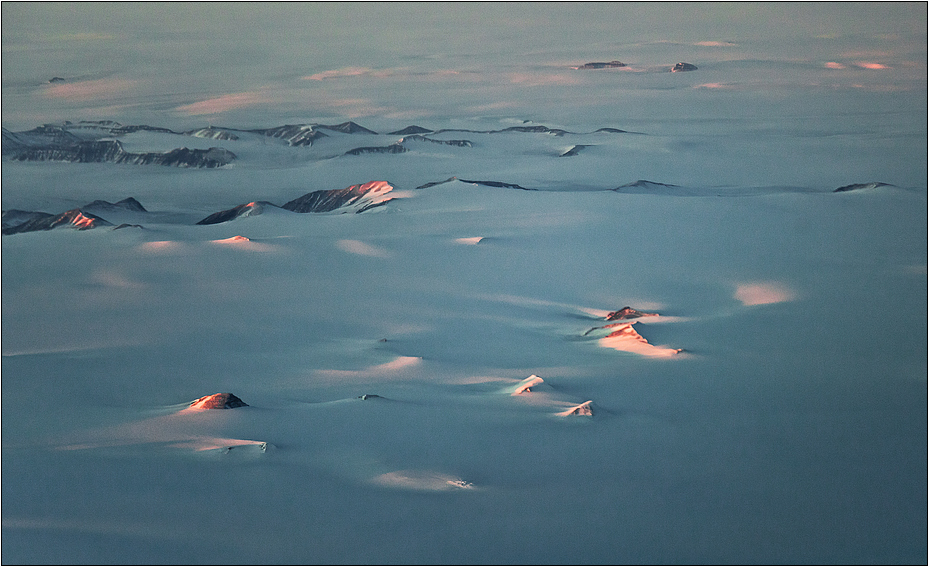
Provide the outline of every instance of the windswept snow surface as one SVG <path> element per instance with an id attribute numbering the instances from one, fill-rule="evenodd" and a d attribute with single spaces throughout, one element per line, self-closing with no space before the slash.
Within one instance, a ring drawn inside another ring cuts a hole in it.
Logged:
<path id="1" fill-rule="evenodd" d="M 3 564 L 923 564 L 927 562 L 927 365 L 926 4 L 440 4 L 429 10 L 405 3 L 233 4 L 3 3 L 2 322 L 2 560 Z M 130 155 L 221 148 L 237 158 L 221 168 L 176 168 L 147 163 L 84 163 L 14 160 L 6 149 L 42 142 L 45 131 L 62 143 L 114 139 Z M 278 207 L 293 202 L 334 204 L 301 214 Z M 101 223 L 51 223 L 64 212 Z M 627 66 L 593 71 L 575 67 L 616 60 Z M 42 230 L 10 231 L 25 222 L 47 222 Z M 686 73 L 668 72 L 682 60 L 698 67 Z M 220 211 L 223 222 L 196 224 Z"/>

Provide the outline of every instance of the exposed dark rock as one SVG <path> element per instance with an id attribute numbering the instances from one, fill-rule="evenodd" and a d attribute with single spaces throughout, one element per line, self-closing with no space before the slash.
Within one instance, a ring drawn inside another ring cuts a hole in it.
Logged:
<path id="1" fill-rule="evenodd" d="M 219 393 L 202 397 L 190 403 L 188 406 L 199 409 L 231 409 L 248 406 L 249 405 L 233 394 L 229 393 Z"/>
<path id="2" fill-rule="evenodd" d="M 300 147 L 303 146 L 312 146 L 315 141 L 321 138 L 327 137 L 327 135 L 315 129 L 315 125 L 286 125 L 267 129 L 262 129 L 248 130 L 248 132 L 256 133 L 273 138 L 277 138 L 286 141 L 288 145 Z"/>
<path id="3" fill-rule="evenodd" d="M 676 185 L 660 183 L 647 180 L 638 180 L 634 182 L 625 184 L 613 189 L 613 191 L 621 192 L 626 189 L 644 188 L 646 189 L 675 188 L 680 187 Z"/>
<path id="4" fill-rule="evenodd" d="M 609 127 L 603 127 L 605 128 L 600 128 L 595 131 L 596 132 L 613 133 L 628 133 L 630 132 L 623 130 Z"/>
<path id="5" fill-rule="evenodd" d="M 45 218 L 53 217 L 56 215 L 37 211 L 26 211 L 13 209 L 2 212 L 2 229 L 6 229 L 18 226 L 30 221 Z"/>
<path id="6" fill-rule="evenodd" d="M 625 67 L 627 65 L 617 60 L 609 62 L 590 62 L 576 68 L 579 69 L 585 70 L 592 69 L 615 68 Z"/>
<path id="7" fill-rule="evenodd" d="M 658 316 L 658 313 L 650 313 L 639 311 L 628 306 L 626 306 L 619 310 L 609 313 L 606 318 L 607 321 L 631 319 L 650 316 Z"/>
<path id="8" fill-rule="evenodd" d="M 559 156 L 561 157 L 569 157 L 577 155 L 582 150 L 588 147 L 592 147 L 589 145 L 576 145 Z"/>
<path id="9" fill-rule="evenodd" d="M 448 132 L 464 132 L 482 134 L 492 134 L 517 132 L 526 133 L 544 133 L 559 136 L 572 133 L 561 129 L 555 129 L 540 125 L 535 126 L 518 126 L 510 127 L 500 130 L 482 130 L 484 131 L 465 129 L 441 129 L 432 133 L 437 134 Z"/>
<path id="10" fill-rule="evenodd" d="M 349 134 L 371 134 L 376 135 L 377 133 L 361 126 L 356 123 L 350 121 L 336 125 L 315 125 L 318 128 Z"/>
<path id="11" fill-rule="evenodd" d="M 135 228 L 144 229 L 143 225 L 135 224 L 123 223 L 115 227 L 111 230 L 117 230 L 127 228 Z"/>
<path id="12" fill-rule="evenodd" d="M 895 187 L 894 185 L 880 182 L 869 182 L 871 183 L 850 184 L 852 185 L 843 186 L 838 188 L 833 191 L 835 193 L 852 191 L 866 189 L 873 189 L 883 187 Z"/>
<path id="13" fill-rule="evenodd" d="M 430 134 L 435 131 L 414 125 L 411 125 L 403 129 L 393 132 L 391 132 L 387 135 L 395 135 L 404 136 L 420 134 Z"/>
<path id="14" fill-rule="evenodd" d="M 365 147 L 355 148 L 344 153 L 344 155 L 359 155 L 371 153 L 378 153 L 397 154 L 409 151 L 407 148 L 398 143 L 395 143 L 387 146 L 373 147 Z"/>
<path id="15" fill-rule="evenodd" d="M 482 185 L 491 187 L 510 188 L 524 190 L 534 190 L 527 188 L 523 187 L 517 184 L 495 181 L 484 181 L 472 180 L 460 179 L 461 182 Z"/>
<path id="16" fill-rule="evenodd" d="M 276 207 L 272 203 L 265 201 L 260 201 L 239 205 L 227 210 L 220 211 L 212 214 L 196 223 L 198 225 L 208 225 L 221 223 L 230 221 L 242 216 L 248 216 L 260 214 L 265 206 Z"/>
<path id="17" fill-rule="evenodd" d="M 227 130 L 210 126 L 210 127 L 186 131 L 182 133 L 185 135 L 201 138 L 220 140 L 238 140 L 239 136 Z"/>
<path id="18" fill-rule="evenodd" d="M 386 204 L 391 199 L 383 197 L 393 189 L 389 183 L 382 181 L 373 181 L 360 185 L 354 185 L 343 189 L 333 190 L 319 190 L 308 193 L 283 205 L 282 208 L 299 213 L 322 212 L 328 212 L 347 207 L 356 208 L 355 212 L 363 212 L 372 208 Z"/>
<path id="19" fill-rule="evenodd" d="M 400 144 L 406 141 L 423 141 L 437 144 L 461 147 L 473 147 L 472 141 L 466 140 L 436 140 L 420 135 L 409 135 L 399 141 Z"/>
<path id="20" fill-rule="evenodd" d="M 428 188 L 446 183 L 454 181 L 458 179 L 456 176 L 454 176 L 442 181 L 429 182 L 419 186 L 415 189 L 423 189 Z"/>
<path id="21" fill-rule="evenodd" d="M 594 413 L 592 405 L 592 401 L 587 401 L 558 414 L 562 416 L 589 416 L 593 417 Z"/>
<path id="22" fill-rule="evenodd" d="M 146 209 L 135 199 L 130 197 L 114 203 L 103 200 L 96 200 L 81 207 L 82 210 L 87 209 L 114 210 L 120 209 L 137 212 L 147 212 Z"/>
<path id="23" fill-rule="evenodd" d="M 357 397 L 359 398 L 358 399 L 365 400 L 380 399 L 384 399 L 380 396 L 375 394 L 365 394 Z"/>
<path id="24" fill-rule="evenodd" d="M 64 78 L 56 76 L 48 80 L 48 83 L 59 83 L 67 81 Z"/>
<path id="25" fill-rule="evenodd" d="M 82 230 L 87 230 L 101 226 L 111 226 L 109 222 L 95 215 L 83 212 L 79 209 L 74 209 L 58 215 L 47 215 L 43 214 L 24 223 L 2 229 L 2 234 L 8 235 L 29 232 L 50 230 L 62 226 L 68 226 Z"/>
<path id="26" fill-rule="evenodd" d="M 26 148 L 14 153 L 11 158 L 17 161 L 59 161 L 75 163 L 127 163 L 141 165 L 151 164 L 180 167 L 211 168 L 220 167 L 228 164 L 236 158 L 233 153 L 221 148 L 211 148 L 207 150 L 178 148 L 165 152 L 134 153 L 126 152 L 118 140 L 103 140 L 101 141 L 83 141 L 69 145 L 61 145 L 57 144 Z"/>
<path id="27" fill-rule="evenodd" d="M 30 130 L 16 133 L 2 128 L 2 151 L 3 155 L 16 154 L 34 148 L 55 148 L 74 147 L 84 140 L 59 126 L 53 125 L 43 125 Z"/>
<path id="28" fill-rule="evenodd" d="M 679 62 L 672 67 L 671 72 L 676 72 L 693 71 L 699 69 L 694 65 L 689 63 Z"/>
<path id="29" fill-rule="evenodd" d="M 570 132 L 560 129 L 554 129 L 539 125 L 540 126 L 516 126 L 507 128 L 500 131 L 498 133 L 513 132 L 542 133 L 552 134 L 558 136 L 570 133 Z"/>

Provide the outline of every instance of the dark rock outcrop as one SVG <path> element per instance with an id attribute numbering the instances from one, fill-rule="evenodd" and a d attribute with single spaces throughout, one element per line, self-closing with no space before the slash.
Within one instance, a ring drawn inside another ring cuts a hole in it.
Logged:
<path id="1" fill-rule="evenodd" d="M 587 401 L 557 414 L 561 416 L 588 416 L 592 417 L 594 413 L 592 405 L 592 401 Z"/>
<path id="2" fill-rule="evenodd" d="M 639 311 L 628 306 L 626 306 L 619 310 L 611 312 L 607 315 L 606 320 L 610 321 L 632 319 L 651 316 L 658 316 L 658 313 L 650 313 Z"/>
<path id="3" fill-rule="evenodd" d="M 508 188 L 516 189 L 525 190 L 529 191 L 533 189 L 523 187 L 517 184 L 495 181 L 468 180 L 464 179 L 459 179 L 461 182 L 482 185 L 491 187 Z"/>
<path id="4" fill-rule="evenodd" d="M 595 69 L 614 68 L 619 68 L 624 67 L 627 65 L 621 61 L 616 60 L 609 62 L 593 62 L 587 63 L 576 68 L 578 69 L 585 70 Z"/>
<path id="5" fill-rule="evenodd" d="M 592 147 L 589 145 L 576 145 L 571 148 L 565 152 L 558 157 L 569 157 L 578 155 L 580 151 L 588 147 Z"/>
<path id="6" fill-rule="evenodd" d="M 680 187 L 676 185 L 660 183 L 647 180 L 641 180 L 641 179 L 634 182 L 625 184 L 613 189 L 613 191 L 621 192 L 628 189 L 660 189 L 664 188 L 667 189 Z"/>
<path id="7" fill-rule="evenodd" d="M 124 210 L 136 212 L 147 212 L 140 202 L 133 198 L 130 197 L 114 203 L 103 200 L 96 200 L 81 207 L 82 210 L 90 209 L 105 210 Z"/>
<path id="8" fill-rule="evenodd" d="M 432 133 L 437 134 L 448 132 L 461 132 L 483 134 L 516 133 L 541 133 L 559 136 L 572 133 L 565 130 L 552 128 L 540 124 L 535 126 L 514 126 L 499 130 L 482 130 L 460 129 L 441 129 Z"/>
<path id="9" fill-rule="evenodd" d="M 394 135 L 405 136 L 421 134 L 430 134 L 435 131 L 429 129 L 414 125 L 412 125 L 400 130 L 393 132 L 388 133 L 388 135 Z"/>
<path id="10" fill-rule="evenodd" d="M 321 138 L 327 137 L 327 135 L 317 130 L 314 125 L 308 124 L 302 125 L 287 125 L 265 129 L 247 130 L 250 132 L 260 134 L 269 137 L 284 140 L 288 145 L 297 147 L 306 146 L 312 146 L 314 142 Z"/>
<path id="11" fill-rule="evenodd" d="M 239 205 L 230 209 L 217 212 L 210 215 L 196 223 L 198 225 L 206 225 L 217 224 L 230 221 L 243 216 L 249 216 L 261 214 L 265 206 L 277 207 L 271 203 L 266 201 L 260 201 L 258 202 L 252 202 L 245 204 Z"/>
<path id="12" fill-rule="evenodd" d="M 65 78 L 60 77 L 56 76 L 48 80 L 48 83 L 59 83 L 66 82 Z"/>
<path id="13" fill-rule="evenodd" d="M 43 125 L 27 131 L 19 132 L 12 132 L 6 129 L 2 129 L 2 155 L 14 155 L 33 148 L 64 148 L 76 146 L 84 140 L 60 126 L 52 125 Z"/>
<path id="14" fill-rule="evenodd" d="M 202 397 L 190 403 L 188 407 L 199 409 L 232 409 L 242 407 L 249 407 L 246 403 L 232 393 L 217 393 L 215 394 Z"/>
<path id="15" fill-rule="evenodd" d="M 473 143 L 468 140 L 438 140 L 426 137 L 422 135 L 410 135 L 401 139 L 398 143 L 403 143 L 407 141 L 419 141 L 430 142 L 435 144 L 446 145 L 461 147 L 473 147 Z"/>
<path id="16" fill-rule="evenodd" d="M 693 71 L 699 69 L 695 65 L 688 63 L 683 62 L 679 62 L 671 68 L 671 72 L 676 72 Z"/>
<path id="17" fill-rule="evenodd" d="M 833 192 L 836 193 L 860 190 L 867 189 L 874 189 L 884 187 L 895 187 L 894 185 L 880 182 L 872 182 L 866 183 L 853 184 L 840 187 L 834 190 Z"/>
<path id="18" fill-rule="evenodd" d="M 51 230 L 62 226 L 66 226 L 82 230 L 87 230 L 101 226 L 112 226 L 109 222 L 95 215 L 83 212 L 79 209 L 74 209 L 58 215 L 50 215 L 43 213 L 23 223 L 3 228 L 1 233 L 6 235 L 30 232 Z"/>
<path id="19" fill-rule="evenodd" d="M 124 150 L 122 144 L 116 140 L 82 141 L 66 130 L 54 127 L 41 132 L 49 142 L 43 143 L 33 138 L 25 138 L 21 134 L 37 134 L 36 130 L 17 134 L 17 141 L 28 140 L 28 145 L 12 151 L 12 159 L 18 161 L 58 161 L 76 163 L 109 163 L 147 165 L 152 164 L 179 167 L 208 168 L 220 167 L 231 163 L 236 157 L 233 153 L 221 148 L 211 148 L 207 150 L 182 148 L 178 148 L 165 152 L 132 153 Z"/>
<path id="20" fill-rule="evenodd" d="M 458 179 L 455 175 L 443 181 L 428 182 L 415 188 L 417 189 L 424 189 L 447 183 L 454 181 Z"/>
<path id="21" fill-rule="evenodd" d="M 39 219 L 54 217 L 55 215 L 48 213 L 36 211 L 27 211 L 15 209 L 11 209 L 2 212 L 2 229 L 6 229 L 21 225 L 27 222 Z"/>
<path id="22" fill-rule="evenodd" d="M 335 125 L 316 125 L 317 128 L 330 130 L 331 131 L 335 131 L 347 134 L 370 134 L 375 135 L 378 133 L 361 126 L 351 121 L 350 121 Z"/>
<path id="23" fill-rule="evenodd" d="M 410 151 L 399 143 L 395 143 L 387 146 L 373 147 L 363 147 L 355 148 L 344 153 L 344 155 L 358 155 L 374 153 L 398 154 Z"/>
<path id="24" fill-rule="evenodd" d="M 208 126 L 210 127 L 191 130 L 183 132 L 184 135 L 201 138 L 219 140 L 231 140 L 233 141 L 241 139 L 237 135 L 225 129 Z"/>

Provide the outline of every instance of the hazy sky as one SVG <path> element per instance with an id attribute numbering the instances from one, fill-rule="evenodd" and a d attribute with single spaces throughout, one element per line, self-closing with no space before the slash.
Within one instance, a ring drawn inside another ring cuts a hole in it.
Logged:
<path id="1" fill-rule="evenodd" d="M 521 110 L 554 111 L 568 106 L 589 107 L 588 115 L 602 114 L 611 101 L 594 101 L 584 93 L 602 79 L 567 73 L 571 65 L 617 58 L 643 68 L 689 61 L 708 71 L 717 63 L 746 62 L 717 77 L 702 75 L 700 84 L 738 83 L 749 85 L 783 83 L 786 76 L 799 83 L 856 88 L 879 82 L 885 89 L 926 91 L 926 3 L 454 3 L 6 3 L 2 5 L 3 126 L 15 129 L 55 120 L 99 118 L 169 122 L 299 120 L 317 117 L 354 118 L 369 116 L 408 118 L 443 115 L 520 114 Z M 658 78 L 617 84 L 621 89 L 668 89 Z M 800 77 L 799 72 L 822 71 L 829 62 L 844 66 L 845 73 Z M 850 64 L 861 61 L 883 67 L 883 74 L 865 73 Z M 64 77 L 66 84 L 48 85 L 51 77 Z M 666 113 L 680 106 L 680 101 L 668 101 Z"/>

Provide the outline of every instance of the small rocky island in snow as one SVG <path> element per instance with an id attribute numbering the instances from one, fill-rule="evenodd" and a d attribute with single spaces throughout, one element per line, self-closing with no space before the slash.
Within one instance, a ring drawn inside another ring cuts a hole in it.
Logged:
<path id="1" fill-rule="evenodd" d="M 216 394 L 205 396 L 193 401 L 189 405 L 190 408 L 199 409 L 231 409 L 243 407 L 248 407 L 246 403 L 232 393 L 216 393 Z"/>

